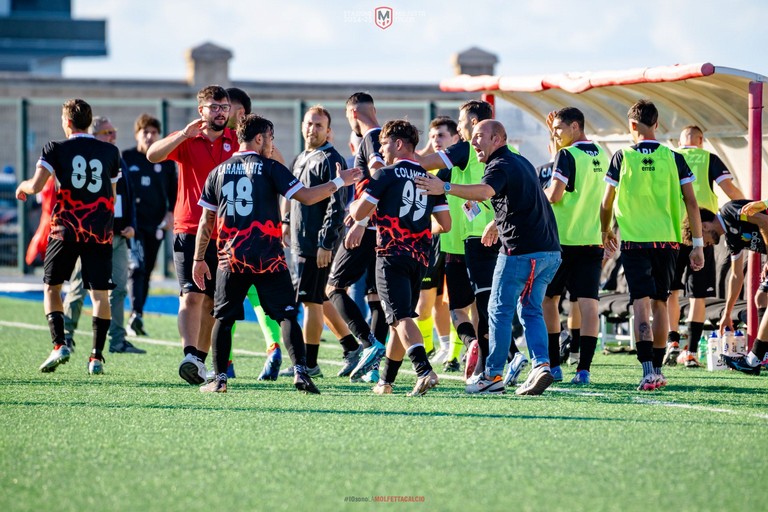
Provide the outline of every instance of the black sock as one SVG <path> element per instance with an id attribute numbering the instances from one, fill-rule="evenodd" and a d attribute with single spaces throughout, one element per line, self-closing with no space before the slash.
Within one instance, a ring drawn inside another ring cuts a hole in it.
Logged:
<path id="1" fill-rule="evenodd" d="M 385 359 L 383 370 L 383 374 L 384 376 L 383 380 L 390 385 L 394 383 L 399 370 L 402 364 L 402 360 L 396 361 L 386 358 Z"/>
<path id="2" fill-rule="evenodd" d="M 318 365 L 317 360 L 319 349 L 319 345 L 305 344 L 306 352 L 306 359 L 308 368 L 313 368 Z"/>
<path id="3" fill-rule="evenodd" d="M 751 350 L 757 357 L 760 362 L 765 358 L 766 352 L 768 352 L 768 342 L 756 339 Z"/>
<path id="4" fill-rule="evenodd" d="M 489 342 L 488 338 L 478 338 L 479 347 L 480 351 L 477 364 L 475 371 L 475 375 L 481 373 L 485 370 L 485 362 L 487 357 L 489 353 Z"/>
<path id="5" fill-rule="evenodd" d="M 577 366 L 577 371 L 584 370 L 590 370 L 597 343 L 597 336 L 583 336 L 581 339 L 582 348 L 580 355 L 579 362 Z"/>
<path id="6" fill-rule="evenodd" d="M 649 362 L 653 361 L 653 349 L 652 342 L 648 340 L 640 340 L 636 342 L 637 358 L 640 363 Z"/>
<path id="7" fill-rule="evenodd" d="M 232 346 L 232 330 L 233 324 L 224 323 L 217 319 L 214 324 L 212 331 L 212 342 L 215 347 L 215 356 L 213 361 L 215 374 L 218 375 L 222 373 L 226 373 L 229 360 L 229 356 Z"/>
<path id="8" fill-rule="evenodd" d="M 464 345 L 465 347 L 469 347 L 470 343 L 476 338 L 476 332 L 472 323 L 468 322 L 464 322 L 456 326 L 456 331 L 458 336 Z"/>
<path id="9" fill-rule="evenodd" d="M 389 327 L 386 321 L 386 316 L 379 300 L 369 300 L 368 305 L 371 312 L 371 328 L 377 341 L 383 344 L 386 343 Z"/>
<path id="10" fill-rule="evenodd" d="M 103 319 L 94 317 L 92 318 L 93 340 L 93 349 L 92 353 L 97 357 L 101 359 L 102 357 L 102 353 L 104 349 L 109 328 L 111 323 L 111 319 Z"/>
<path id="11" fill-rule="evenodd" d="M 703 330 L 703 322 L 688 322 L 689 334 L 688 350 L 695 354 L 698 350 L 699 343 Z"/>
<path id="12" fill-rule="evenodd" d="M 197 357 L 204 363 L 205 363 L 208 355 L 208 352 L 203 352 L 198 349 L 197 352 Z M 231 350 L 227 350 L 225 355 L 228 361 L 228 358 Z M 230 338 L 230 349 L 231 347 L 231 336 Z M 226 371 L 226 368 L 223 370 Z M 232 325 L 230 325 L 231 329 Z"/>
<path id="13" fill-rule="evenodd" d="M 654 368 L 661 368 L 663 364 L 664 357 L 666 352 L 666 348 L 655 348 L 655 346 L 652 350 L 652 359 Z"/>
<path id="14" fill-rule="evenodd" d="M 54 345 L 60 345 L 65 343 L 64 317 L 64 313 L 60 311 L 55 311 L 46 315 L 48 323 L 52 341 Z"/>
<path id="15" fill-rule="evenodd" d="M 570 344 L 570 353 L 579 353 L 581 346 L 581 338 L 582 340 L 580 328 L 575 329 L 571 329 L 571 336 L 572 340 Z"/>
<path id="16" fill-rule="evenodd" d="M 189 354 L 191 354 L 197 356 L 197 350 L 195 347 L 191 346 L 186 346 L 183 348 L 183 352 L 185 356 Z"/>
<path id="17" fill-rule="evenodd" d="M 306 353 L 302 330 L 296 318 L 297 317 L 283 319 L 280 323 L 281 329 L 281 339 L 283 344 L 287 349 L 291 360 L 294 365 L 306 366 Z"/>
<path id="18" fill-rule="evenodd" d="M 560 351 L 559 342 L 560 332 L 556 333 L 548 333 L 548 351 L 549 355 L 550 365 L 552 367 L 560 366 Z"/>
<path id="19" fill-rule="evenodd" d="M 410 348 L 407 352 L 416 372 L 419 377 L 423 377 L 433 370 L 428 360 L 425 349 L 423 345 L 418 345 Z"/>
<path id="20" fill-rule="evenodd" d="M 766 312 L 766 308 L 759 308 L 757 309 L 758 315 L 758 322 L 761 321 L 762 317 L 764 316 Z"/>
<path id="21" fill-rule="evenodd" d="M 364 347 L 371 346 L 368 340 L 371 332 L 370 328 L 358 306 L 352 299 L 344 289 L 334 289 L 329 295 L 329 299 L 349 328 L 354 336 L 363 343 Z"/>
<path id="22" fill-rule="evenodd" d="M 345 336 L 338 341 L 343 348 L 345 357 L 349 352 L 356 351 L 359 345 L 353 334 L 350 334 Z"/>
<path id="23" fill-rule="evenodd" d="M 477 338 L 479 342 L 481 350 L 483 350 L 484 357 L 488 355 L 489 337 L 488 310 L 488 306 L 490 298 L 490 291 L 489 291 L 476 294 L 476 304 L 478 312 L 477 333 Z"/>
<path id="24" fill-rule="evenodd" d="M 668 334 L 668 339 L 667 337 L 668 342 L 675 342 L 679 343 L 680 339 L 680 335 L 679 332 L 675 331 L 669 331 Z"/>

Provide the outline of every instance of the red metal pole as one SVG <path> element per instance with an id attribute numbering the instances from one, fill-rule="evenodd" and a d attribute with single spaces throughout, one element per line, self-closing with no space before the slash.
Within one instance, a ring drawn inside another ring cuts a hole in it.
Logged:
<path id="1" fill-rule="evenodd" d="M 762 199 L 761 173 L 762 153 L 762 121 L 763 99 L 763 82 L 750 82 L 749 87 L 749 149 L 751 162 L 751 191 L 750 198 L 756 200 Z M 760 263 L 760 255 L 751 251 L 748 262 L 746 297 L 747 303 L 748 344 L 751 349 L 756 337 L 760 320 L 757 314 L 757 310 L 754 304 L 754 298 L 759 287 Z"/>
<path id="2" fill-rule="evenodd" d="M 493 108 L 493 116 L 495 119 L 495 95 L 487 93 L 483 93 L 481 96 L 481 100 L 485 101 L 489 103 L 490 103 Z"/>

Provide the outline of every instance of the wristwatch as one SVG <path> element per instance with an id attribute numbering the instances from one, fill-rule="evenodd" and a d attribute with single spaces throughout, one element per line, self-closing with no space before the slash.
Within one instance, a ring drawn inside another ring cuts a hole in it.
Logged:
<path id="1" fill-rule="evenodd" d="M 452 188 L 450 183 L 449 182 L 445 182 L 444 185 L 444 191 L 446 194 L 450 192 Z"/>

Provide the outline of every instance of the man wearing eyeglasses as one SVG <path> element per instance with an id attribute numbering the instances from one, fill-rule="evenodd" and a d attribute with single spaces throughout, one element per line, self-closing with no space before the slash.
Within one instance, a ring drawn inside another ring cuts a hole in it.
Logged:
<path id="1" fill-rule="evenodd" d="M 210 313 L 213 308 L 215 279 L 207 280 L 204 292 L 192 280 L 192 271 L 195 247 L 195 237 L 203 208 L 198 203 L 206 178 L 211 170 L 232 156 L 238 147 L 236 133 L 227 126 L 231 107 L 227 90 L 217 85 L 211 85 L 200 90 L 197 96 L 199 118 L 192 121 L 181 130 L 175 132 L 151 145 L 146 156 L 150 162 L 158 163 L 168 159 L 178 163 L 178 191 L 176 205 L 174 209 L 174 262 L 181 290 L 178 324 L 185 355 L 179 367 L 179 375 L 190 384 L 202 384 L 206 377 L 205 361 L 211 344 L 211 336 L 214 320 Z M 210 268 L 217 268 L 216 243 L 208 244 L 205 260 Z"/>

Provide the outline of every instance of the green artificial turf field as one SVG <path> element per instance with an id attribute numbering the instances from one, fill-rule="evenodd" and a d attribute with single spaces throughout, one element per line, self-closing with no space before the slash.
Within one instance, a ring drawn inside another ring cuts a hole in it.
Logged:
<path id="1" fill-rule="evenodd" d="M 676 367 L 664 370 L 670 384 L 663 392 L 635 392 L 641 371 L 633 355 L 596 356 L 591 387 L 577 388 L 569 384 L 575 369 L 565 368 L 566 383 L 557 383 L 541 397 L 468 396 L 457 378 L 446 378 L 423 398 L 405 397 L 416 379 L 405 362 L 393 396 L 375 397 L 367 384 L 352 384 L 335 376 L 342 353 L 334 340 L 322 344 L 320 356 L 325 378 L 315 380 L 323 395 L 310 396 L 297 393 L 288 379 L 262 383 L 255 380 L 264 360 L 264 344 L 255 324 L 239 324 L 234 341 L 237 378 L 230 382 L 228 394 L 203 395 L 177 377 L 181 356 L 175 316 L 148 315 L 144 320 L 152 340 L 133 339 L 148 355 L 106 354 L 105 376 L 89 376 L 85 370 L 91 335 L 81 332 L 73 359 L 50 375 L 36 370 L 51 348 L 41 303 L 0 297 L 0 511 L 107 511 L 383 510 L 690 511 L 766 510 L 768 447 L 768 376 L 753 377 L 729 371 L 713 373 Z M 90 317 L 84 314 L 79 325 L 90 328 Z"/>

